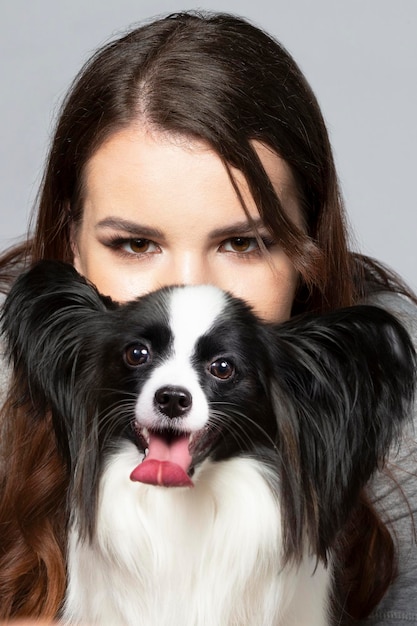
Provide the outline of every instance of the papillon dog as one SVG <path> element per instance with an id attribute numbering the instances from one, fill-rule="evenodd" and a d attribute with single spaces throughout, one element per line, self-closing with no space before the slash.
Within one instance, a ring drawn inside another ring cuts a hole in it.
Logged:
<path id="1" fill-rule="evenodd" d="M 332 624 L 331 601 L 335 566 L 334 547 L 363 487 L 380 465 L 410 412 L 415 372 L 415 357 L 410 339 L 398 320 L 382 309 L 363 305 L 319 315 L 305 315 L 280 324 L 262 322 L 246 304 L 213 286 L 167 287 L 121 305 L 102 295 L 68 264 L 43 261 L 19 277 L 7 298 L 2 317 L 10 357 L 18 377 L 39 414 L 51 413 L 57 442 L 70 476 L 68 499 L 68 585 L 61 616 L 64 623 L 109 626 L 321 626 Z"/>

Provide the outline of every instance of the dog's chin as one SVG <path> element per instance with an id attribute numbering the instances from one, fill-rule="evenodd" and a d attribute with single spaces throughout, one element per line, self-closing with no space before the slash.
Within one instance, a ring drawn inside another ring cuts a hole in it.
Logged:
<path id="1" fill-rule="evenodd" d="M 135 426 L 135 438 L 137 447 L 144 455 L 144 459 L 131 473 L 131 480 L 149 484 L 168 487 L 193 487 L 192 478 L 197 467 L 208 457 L 212 454 L 216 447 L 216 443 L 219 437 L 219 431 L 207 426 L 200 430 L 193 432 L 181 431 L 174 428 L 163 428 L 156 430 Z"/>

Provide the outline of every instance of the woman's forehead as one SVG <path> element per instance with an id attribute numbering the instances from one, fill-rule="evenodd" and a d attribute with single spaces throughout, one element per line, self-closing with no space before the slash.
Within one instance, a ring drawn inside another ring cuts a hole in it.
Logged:
<path id="1" fill-rule="evenodd" d="M 254 202 L 243 173 L 231 165 L 228 172 L 222 159 L 207 142 L 197 138 L 148 128 L 135 123 L 111 135 L 96 151 L 87 163 L 84 174 L 84 190 L 89 196 L 93 193 L 102 196 L 108 193 L 124 196 L 128 193 L 138 193 L 138 202 L 143 201 L 141 191 L 151 190 L 156 200 L 162 202 L 166 201 L 167 192 L 173 196 L 198 194 L 200 200 L 205 197 L 209 200 L 215 193 L 214 185 L 220 186 L 223 192 L 235 195 L 235 191 L 230 180 L 230 173 L 238 187 L 246 206 L 250 209 Z M 261 142 L 255 140 L 251 142 L 280 200 L 288 215 L 297 226 L 302 227 L 302 218 L 299 206 L 297 187 L 290 166 L 268 146 Z"/>

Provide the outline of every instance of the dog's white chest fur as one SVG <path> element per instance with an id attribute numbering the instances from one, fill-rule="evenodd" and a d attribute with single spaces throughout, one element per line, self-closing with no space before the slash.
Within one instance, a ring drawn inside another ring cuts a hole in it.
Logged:
<path id="1" fill-rule="evenodd" d="M 92 544 L 78 540 L 76 530 L 71 530 L 69 544 L 69 583 L 64 612 L 64 620 L 73 623 L 107 626 L 322 626 L 328 623 L 325 615 L 330 575 L 313 559 L 307 559 L 297 568 L 281 568 L 281 535 L 279 506 L 262 474 L 266 469 L 254 460 L 236 458 L 219 463 L 205 462 L 198 472 L 193 489 L 146 486 L 129 480 L 129 472 L 137 461 L 137 451 L 133 445 L 126 443 L 123 450 L 111 459 L 102 477 L 97 530 Z"/>

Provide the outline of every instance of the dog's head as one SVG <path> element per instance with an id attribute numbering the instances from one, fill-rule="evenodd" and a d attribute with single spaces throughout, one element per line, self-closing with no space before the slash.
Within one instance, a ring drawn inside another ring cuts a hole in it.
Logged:
<path id="1" fill-rule="evenodd" d="M 285 510 L 284 535 L 294 552 L 299 551 L 307 531 L 314 551 L 324 558 L 328 545 L 346 519 L 359 491 L 378 466 L 405 419 L 412 399 L 416 359 L 406 331 L 391 315 L 376 307 L 356 307 L 320 316 L 308 316 L 278 325 L 261 323 L 245 304 L 212 286 L 165 288 L 121 306 L 102 296 L 68 265 L 44 261 L 19 278 L 7 298 L 3 314 L 3 326 L 19 382 L 40 414 L 51 412 L 58 443 L 71 475 L 71 497 L 87 530 L 92 530 L 99 479 L 103 461 L 127 438 L 138 448 L 138 466 L 132 468 L 131 479 L 158 485 L 190 486 L 206 458 L 215 462 L 238 455 L 249 455 L 260 461 Z"/>

